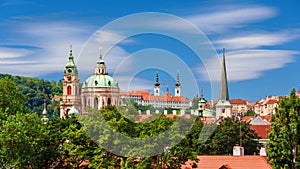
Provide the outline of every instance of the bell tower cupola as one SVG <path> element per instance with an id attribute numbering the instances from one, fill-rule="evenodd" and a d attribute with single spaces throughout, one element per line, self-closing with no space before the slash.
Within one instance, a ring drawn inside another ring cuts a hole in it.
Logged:
<path id="1" fill-rule="evenodd" d="M 98 49 L 100 50 L 99 55 L 99 60 L 97 61 L 97 65 L 95 70 L 95 74 L 102 75 L 107 75 L 106 66 L 102 56 L 102 48 Z"/>
<path id="2" fill-rule="evenodd" d="M 73 106 L 80 110 L 80 86 L 79 82 L 77 69 L 75 64 L 72 52 L 72 45 L 70 45 L 70 51 L 67 64 L 66 65 L 64 70 L 63 87 L 63 92 L 62 99 L 60 105 L 60 117 L 63 118 L 68 115 L 69 112 Z"/>

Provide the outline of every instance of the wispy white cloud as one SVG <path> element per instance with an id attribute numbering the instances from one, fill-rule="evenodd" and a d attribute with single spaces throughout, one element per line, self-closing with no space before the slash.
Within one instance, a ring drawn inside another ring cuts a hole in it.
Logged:
<path id="1" fill-rule="evenodd" d="M 284 44 L 284 43 L 289 42 L 300 37 L 299 30 L 284 30 L 286 31 L 275 32 L 271 32 L 255 33 L 249 32 L 245 35 L 236 36 L 225 39 L 223 39 L 215 41 L 215 44 L 220 47 L 218 48 L 224 47 L 228 49 L 246 49 L 262 47 L 267 46 L 272 46 Z"/>
<path id="2" fill-rule="evenodd" d="M 262 21 L 273 17 L 277 15 L 278 13 L 276 9 L 275 8 L 260 6 L 234 6 L 236 7 L 226 9 L 225 7 L 221 8 L 215 12 L 204 14 L 195 15 L 187 17 L 187 19 L 196 25 L 203 31 L 208 34 L 217 33 L 222 33 L 229 30 L 233 28 L 238 28 L 248 26 L 246 25 L 250 23 Z"/>
<path id="3" fill-rule="evenodd" d="M 279 68 L 286 66 L 286 64 L 293 62 L 295 55 L 299 54 L 300 52 L 296 51 L 288 50 L 270 50 L 255 49 L 251 50 L 238 50 L 226 53 L 226 60 L 228 80 L 231 81 L 239 81 L 259 78 L 259 77 L 263 76 L 263 72 Z M 210 76 L 211 79 L 206 80 L 219 81 L 221 76 L 220 71 L 220 60 L 211 59 L 206 66 L 206 69 L 209 69 L 211 73 Z M 208 79 L 207 73 L 201 68 L 197 70 Z"/>
<path id="4" fill-rule="evenodd" d="M 74 55 L 78 54 L 80 49 L 84 42 L 86 37 L 88 37 L 85 32 L 86 28 L 85 26 L 74 26 L 74 22 L 44 21 L 33 20 L 30 18 L 21 20 L 19 19 L 11 20 L 6 23 L 6 27 L 10 28 L 8 33 L 13 37 L 18 37 L 18 39 L 11 39 L 7 42 L 2 41 L 0 45 L 8 45 L 11 47 L 5 48 L 1 48 L 0 51 L 2 58 L 5 58 L 0 69 L 1 72 L 30 76 L 37 76 L 55 72 L 62 71 L 67 61 L 69 49 L 68 50 L 70 44 L 79 49 L 74 51 Z M 38 64 L 32 64 L 33 61 Z M 20 66 L 15 66 L 16 64 L 20 64 Z M 28 46 L 34 47 L 29 49 Z M 14 70 L 10 68 L 14 66 Z M 18 27 L 13 26 L 18 24 Z"/>
<path id="5" fill-rule="evenodd" d="M 28 49 L 12 48 L 11 48 L 4 47 L 0 48 L 0 59 L 7 59 L 18 58 L 23 57 L 27 55 L 33 54 L 34 53 L 33 51 Z"/>

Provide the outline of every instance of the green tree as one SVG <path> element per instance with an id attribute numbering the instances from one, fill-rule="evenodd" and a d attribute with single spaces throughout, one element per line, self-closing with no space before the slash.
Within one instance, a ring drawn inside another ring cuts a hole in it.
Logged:
<path id="1" fill-rule="evenodd" d="M 248 111 L 244 113 L 244 116 L 254 116 L 255 114 L 256 113 L 252 110 L 248 110 Z"/>
<path id="2" fill-rule="evenodd" d="M 269 137 L 270 141 L 267 144 L 267 150 L 268 160 L 272 162 L 272 167 L 276 169 L 284 168 L 295 169 L 300 167 L 300 162 L 299 164 L 300 157 L 299 153 L 300 131 L 300 102 L 299 98 L 295 95 L 295 88 L 291 92 L 289 97 L 279 100 L 278 104 L 278 108 L 276 110 L 276 114 L 272 115 L 271 122 L 271 132 L 269 133 Z"/>
<path id="3" fill-rule="evenodd" d="M 81 117 L 81 121 L 85 126 L 89 135 L 101 145 L 97 149 L 93 158 L 90 162 L 89 167 L 94 168 L 160 168 L 164 167 L 171 168 L 180 168 L 181 164 L 182 164 L 189 159 L 196 159 L 196 154 L 191 151 L 191 148 L 184 140 L 177 145 L 170 145 L 168 146 L 173 147 L 164 153 L 156 154 L 156 152 L 163 152 L 159 150 L 167 149 L 168 144 L 174 140 L 180 140 L 185 138 L 181 135 L 181 131 L 185 131 L 189 129 L 187 124 L 191 123 L 190 119 L 169 119 L 163 115 L 154 115 L 150 118 L 137 123 L 123 116 L 118 110 L 118 109 L 112 106 L 107 106 L 107 107 L 100 110 L 102 111 L 93 110 L 86 116 Z M 131 142 L 130 139 L 126 140 L 122 139 L 110 133 L 112 132 L 111 128 L 127 137 L 136 138 L 151 138 L 156 136 L 159 137 L 150 143 L 142 140 L 138 142 Z M 148 157 L 138 158 L 136 154 L 148 154 L 151 150 L 155 155 Z M 172 134 L 167 137 L 163 134 L 171 125 L 176 127 L 170 129 Z M 130 157 L 124 157 L 110 152 L 117 152 L 120 154 L 130 154 Z M 109 124 L 109 126 L 103 124 Z"/>
<path id="4" fill-rule="evenodd" d="M 58 146 L 53 146 L 51 131 L 47 129 L 47 124 L 44 124 L 39 117 L 35 114 L 24 114 L 18 113 L 15 115 L 10 115 L 2 124 L 0 132 L 0 168 L 50 168 L 51 164 L 56 161 Z"/>
<path id="5" fill-rule="evenodd" d="M 94 155 L 94 152 L 97 147 L 97 146 L 93 141 L 87 134 L 84 129 L 79 122 L 78 122 L 76 117 L 71 117 L 65 120 L 66 125 L 61 131 L 62 141 L 61 139 L 62 145 L 60 149 L 61 155 L 61 161 L 65 163 L 72 168 L 79 169 L 81 165 L 83 162 L 91 160 Z"/>
<path id="6" fill-rule="evenodd" d="M 241 144 L 244 148 L 244 153 L 250 155 L 258 152 L 259 144 L 255 139 L 258 139 L 259 137 L 255 131 L 250 129 L 250 124 L 246 122 L 242 121 L 239 121 L 232 118 L 224 118 L 219 124 L 216 129 L 215 133 L 212 138 L 210 145 L 211 146 L 211 150 L 210 154 L 219 154 L 221 155 L 232 154 L 233 148 L 236 144 Z"/>
<path id="7" fill-rule="evenodd" d="M 5 79 L 0 79 L 0 119 L 4 120 L 6 119 L 8 115 L 14 115 L 18 112 L 23 112 L 25 111 L 25 107 L 23 106 L 23 102 L 25 102 L 27 97 L 17 91 L 17 87 L 15 83 L 7 78 L 3 78 Z"/>
<path id="8" fill-rule="evenodd" d="M 57 84 L 55 81 L 52 81 L 42 80 L 35 78 L 24 77 L 18 76 L 14 76 L 6 74 L 0 74 L 0 79 L 9 79 L 9 80 L 14 82 L 18 93 L 22 94 L 28 98 L 24 101 L 22 101 L 22 104 L 29 110 L 25 112 L 35 112 L 41 115 L 43 108 L 44 99 L 46 99 L 47 103 L 47 110 L 50 117 L 52 117 L 53 114 L 57 115 L 58 111 L 57 112 L 58 108 L 57 102 L 50 100 L 56 95 L 62 96 L 62 84 L 60 80 Z M 10 86 L 12 85 L 7 85 Z"/>

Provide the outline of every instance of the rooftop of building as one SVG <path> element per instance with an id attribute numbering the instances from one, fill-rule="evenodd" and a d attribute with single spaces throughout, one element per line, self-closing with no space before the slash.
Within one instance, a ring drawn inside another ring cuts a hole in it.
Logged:
<path id="1" fill-rule="evenodd" d="M 266 157 L 260 156 L 251 155 L 241 156 L 235 156 L 215 155 L 200 155 L 202 156 L 198 156 L 199 162 L 197 162 L 197 168 L 200 169 L 218 169 L 222 167 L 223 166 L 227 166 L 227 168 L 238 169 L 272 169 L 271 165 L 267 162 Z M 181 169 L 192 169 L 192 167 L 193 161 L 188 160 L 185 165 L 182 165 Z"/>
<path id="2" fill-rule="evenodd" d="M 163 95 L 159 96 L 155 96 L 150 93 L 149 91 L 145 90 L 133 90 L 129 92 L 121 92 L 120 95 L 133 96 L 139 96 L 144 100 L 148 100 L 163 101 L 167 101 L 184 102 L 189 102 L 189 101 L 186 97 L 180 96 L 172 96 L 168 91 Z"/>

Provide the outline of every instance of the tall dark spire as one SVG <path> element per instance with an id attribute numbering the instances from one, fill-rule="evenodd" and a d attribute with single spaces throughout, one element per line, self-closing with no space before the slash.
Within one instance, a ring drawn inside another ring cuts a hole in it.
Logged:
<path id="1" fill-rule="evenodd" d="M 160 86 L 158 74 L 158 72 L 156 72 L 156 79 L 155 86 Z"/>
<path id="2" fill-rule="evenodd" d="M 180 86 L 179 75 L 179 73 L 177 73 L 177 78 L 175 86 Z"/>
<path id="3" fill-rule="evenodd" d="M 223 48 L 223 53 L 222 68 L 221 78 L 220 91 L 220 98 L 218 99 L 223 100 L 229 100 L 228 84 L 227 81 L 226 65 L 225 60 L 225 48 Z"/>

